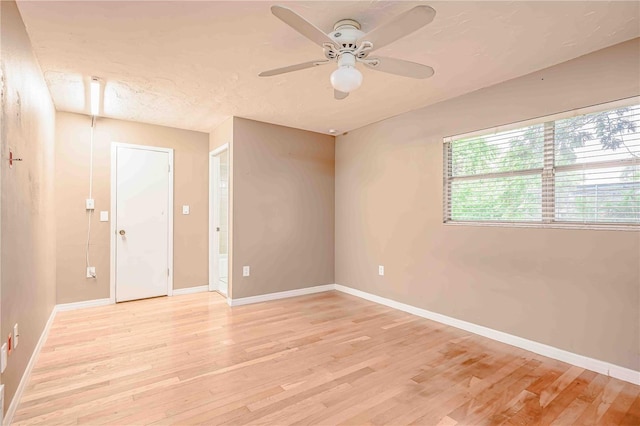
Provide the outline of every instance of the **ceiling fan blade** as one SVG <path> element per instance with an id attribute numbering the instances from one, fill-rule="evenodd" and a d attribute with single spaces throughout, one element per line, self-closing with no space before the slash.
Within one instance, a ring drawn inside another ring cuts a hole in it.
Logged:
<path id="1" fill-rule="evenodd" d="M 329 60 L 316 60 L 285 67 L 270 70 L 262 72 L 258 75 L 261 77 L 266 77 L 273 76 L 295 71 L 311 68 L 329 63 Z"/>
<path id="2" fill-rule="evenodd" d="M 383 47 L 409 34 L 430 23 L 434 18 L 436 13 L 434 9 L 425 5 L 419 5 L 397 16 L 390 21 L 374 29 L 360 38 L 358 41 L 370 41 L 373 45 L 372 51 Z"/>
<path id="3" fill-rule="evenodd" d="M 334 89 L 334 98 L 337 100 L 341 100 L 346 98 L 347 96 L 348 98 L 349 93 L 345 92 L 342 92 Z"/>
<path id="4" fill-rule="evenodd" d="M 310 40 L 322 47 L 324 43 L 329 43 L 335 46 L 335 43 L 329 36 L 309 22 L 294 12 L 290 9 L 280 6 L 275 5 L 270 8 L 273 14 L 285 23 Z"/>
<path id="5" fill-rule="evenodd" d="M 372 60 L 377 60 L 377 62 L 371 63 L 364 62 L 364 65 L 372 69 L 411 78 L 422 79 L 428 78 L 434 75 L 434 71 L 432 67 L 417 63 L 394 58 L 381 57 L 372 58 Z"/>

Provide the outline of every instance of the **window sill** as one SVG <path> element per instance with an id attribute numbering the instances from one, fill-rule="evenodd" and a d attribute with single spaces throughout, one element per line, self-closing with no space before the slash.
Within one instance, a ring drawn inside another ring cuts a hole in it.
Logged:
<path id="1" fill-rule="evenodd" d="M 526 228 L 539 228 L 562 229 L 585 230 L 623 231 L 631 231 L 640 232 L 640 224 L 636 225 L 630 224 L 594 224 L 572 223 L 559 223 L 555 222 L 551 223 L 531 222 L 499 222 L 453 221 L 443 222 L 445 226 L 468 226 L 491 227 Z"/>

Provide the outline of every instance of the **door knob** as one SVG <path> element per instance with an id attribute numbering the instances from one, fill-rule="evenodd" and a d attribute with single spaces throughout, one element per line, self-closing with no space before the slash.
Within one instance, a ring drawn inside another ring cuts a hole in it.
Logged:
<path id="1" fill-rule="evenodd" d="M 122 237 L 123 236 L 126 234 L 125 230 L 120 230 L 119 233 Z"/>
<path id="2" fill-rule="evenodd" d="M 216 227 L 216 231 L 219 232 L 220 232 L 220 227 Z"/>

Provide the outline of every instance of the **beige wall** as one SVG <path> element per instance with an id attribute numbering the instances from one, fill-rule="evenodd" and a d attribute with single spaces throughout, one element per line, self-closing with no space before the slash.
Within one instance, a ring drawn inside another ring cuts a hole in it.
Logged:
<path id="1" fill-rule="evenodd" d="M 97 279 L 86 279 L 85 252 L 87 225 L 87 213 L 84 208 L 84 200 L 88 197 L 89 165 L 90 117 L 71 113 L 58 112 L 56 135 L 56 192 L 58 241 L 57 260 L 57 303 L 65 303 L 109 297 L 110 223 L 99 221 L 99 211 L 110 210 L 110 147 L 112 141 L 134 144 L 174 148 L 174 289 L 208 285 L 208 134 L 114 119 L 98 118 L 95 129 L 94 142 L 94 181 L 93 194 L 96 209 L 92 221 L 90 261 L 96 268 Z M 190 215 L 182 215 L 182 205 L 190 205 Z"/>
<path id="2" fill-rule="evenodd" d="M 636 39 L 529 75 L 371 125 L 336 138 L 336 282 L 388 298 L 640 371 L 640 232 L 455 226 L 442 224 L 442 141 L 443 137 L 640 94 L 640 40 Z M 377 265 L 385 265 L 385 277 L 377 276 Z"/>
<path id="3" fill-rule="evenodd" d="M 334 283 L 334 137 L 235 117 L 233 121 L 233 263 L 232 272 L 233 278 L 232 297 L 239 298 L 324 284 Z M 245 264 L 251 267 L 251 277 L 242 277 L 242 268 Z"/>
<path id="4" fill-rule="evenodd" d="M 5 410 L 11 402 L 23 373 L 55 304 L 55 271 L 54 172 L 55 110 L 16 5 L 13 1 L 0 1 L 1 55 L 2 126 L 1 133 L 1 245 L 1 335 L 4 343 L 15 323 L 19 324 L 20 334 L 18 347 L 14 349 L 8 359 L 8 366 L 0 378 L 5 385 Z M 24 160 L 10 169 L 8 165 L 9 147 Z"/>
<path id="5" fill-rule="evenodd" d="M 232 144 L 233 138 L 233 127 L 234 117 L 230 117 L 222 123 L 211 132 L 209 136 L 209 150 L 212 151 L 221 146 L 225 144 Z"/>

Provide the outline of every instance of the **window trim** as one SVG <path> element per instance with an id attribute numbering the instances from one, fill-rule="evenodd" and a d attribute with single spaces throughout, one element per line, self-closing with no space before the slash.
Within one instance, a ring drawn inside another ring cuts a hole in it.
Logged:
<path id="1" fill-rule="evenodd" d="M 514 222 L 482 221 L 445 221 L 442 225 L 449 226 L 467 226 L 490 227 L 526 228 L 568 229 L 579 230 L 592 230 L 615 231 L 633 231 L 640 232 L 640 226 L 631 224 L 609 223 L 605 223 L 601 222 L 597 223 L 563 222 Z"/>
<path id="2" fill-rule="evenodd" d="M 606 160 L 585 164 L 555 165 L 555 121 L 578 116 L 640 104 L 640 95 L 609 102 L 552 114 L 531 119 L 483 129 L 443 138 L 443 221 L 444 225 L 461 226 L 543 228 L 609 230 L 640 231 L 640 224 L 623 223 L 556 221 L 555 202 L 555 173 L 575 170 L 617 167 L 627 165 L 640 165 L 640 160 L 631 158 L 620 160 Z M 451 186 L 454 181 L 475 180 L 486 178 L 495 178 L 524 175 L 540 175 L 542 183 L 541 216 L 541 221 L 491 221 L 487 220 L 469 221 L 451 220 Z M 539 168 L 461 176 L 451 176 L 451 169 L 452 143 L 457 140 L 490 135 L 540 124 L 544 125 L 543 167 Z"/>

